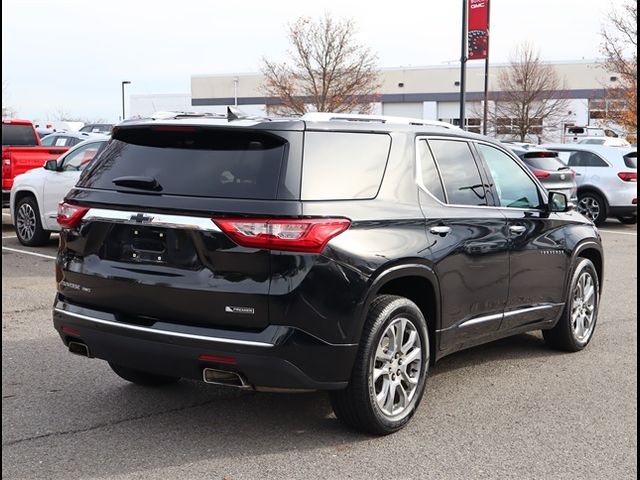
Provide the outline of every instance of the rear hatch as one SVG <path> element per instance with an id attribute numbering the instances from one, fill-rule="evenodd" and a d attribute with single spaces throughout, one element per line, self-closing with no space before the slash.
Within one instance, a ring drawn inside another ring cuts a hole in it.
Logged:
<path id="1" fill-rule="evenodd" d="M 59 293 L 73 303 L 114 313 L 124 321 L 143 324 L 159 321 L 206 327 L 228 327 L 238 329 L 263 329 L 268 323 L 268 296 L 271 276 L 269 250 L 252 245 L 242 247 L 220 229 L 229 218 L 296 217 L 301 211 L 299 196 L 302 131 L 272 130 L 232 127 L 156 125 L 144 124 L 116 127 L 111 141 L 102 153 L 82 175 L 76 188 L 66 198 L 69 230 L 62 236 L 60 257 L 63 267 L 59 272 Z M 74 215 L 84 217 L 77 223 Z"/>
<path id="2" fill-rule="evenodd" d="M 534 174 L 548 190 L 559 191 L 566 194 L 569 198 L 575 197 L 576 193 L 575 172 L 560 160 L 557 152 L 540 150 L 538 151 L 530 151 L 520 154 L 520 156 Z"/>

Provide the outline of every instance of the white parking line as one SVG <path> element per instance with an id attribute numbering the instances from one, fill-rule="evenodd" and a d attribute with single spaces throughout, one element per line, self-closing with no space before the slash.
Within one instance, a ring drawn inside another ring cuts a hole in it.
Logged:
<path id="1" fill-rule="evenodd" d="M 10 216 L 12 215 L 9 213 L 4 213 L 3 211 L 2 215 L 5 216 L 11 217 Z"/>
<path id="2" fill-rule="evenodd" d="M 34 252 L 11 248 L 2 246 L 2 250 L 5 250 L 10 252 L 19 253 L 35 256 L 51 260 L 55 260 L 57 258 L 54 256 L 46 255 Z"/>
<path id="3" fill-rule="evenodd" d="M 17 235 L 9 235 L 7 236 L 3 236 L 2 239 L 17 238 Z"/>
<path id="4" fill-rule="evenodd" d="M 599 232 L 609 233 L 618 234 L 624 235 L 637 236 L 637 233 L 625 232 L 616 231 L 599 229 Z"/>

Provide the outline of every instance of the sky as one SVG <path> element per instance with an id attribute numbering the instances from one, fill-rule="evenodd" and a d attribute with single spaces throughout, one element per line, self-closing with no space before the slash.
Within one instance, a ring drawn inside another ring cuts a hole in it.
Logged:
<path id="1" fill-rule="evenodd" d="M 287 54 L 286 26 L 302 15 L 317 17 L 327 12 L 335 16 L 354 18 L 357 24 L 356 38 L 377 53 L 380 67 L 440 65 L 459 62 L 462 0 L 432 0 L 393 2 L 330 0 L 258 0 L 224 1 L 206 0 L 156 1 L 140 0 L 93 2 L 74 0 L 2 0 L 2 58 L 3 104 L 12 107 L 20 117 L 38 120 L 54 119 L 60 111 L 75 117 L 116 121 L 121 110 L 121 82 L 128 79 L 127 94 L 190 93 L 190 75 L 214 73 L 219 74 L 258 72 L 261 58 L 284 60 Z M 608 11 L 623 4 L 625 0 L 491 0 L 491 62 L 505 62 L 518 43 L 529 41 L 539 50 L 542 58 L 549 61 L 591 59 L 599 57 L 600 31 Z"/>

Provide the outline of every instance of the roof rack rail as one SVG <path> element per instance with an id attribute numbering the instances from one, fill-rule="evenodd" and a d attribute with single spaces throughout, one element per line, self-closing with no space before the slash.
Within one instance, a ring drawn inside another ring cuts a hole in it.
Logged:
<path id="1" fill-rule="evenodd" d="M 344 121 L 361 122 L 384 123 L 423 126 L 433 126 L 451 129 L 460 129 L 458 127 L 446 122 L 414 118 L 379 115 L 355 114 L 349 114 L 325 112 L 310 112 L 302 116 L 301 119 L 307 121 Z"/>
<path id="2" fill-rule="evenodd" d="M 172 111 L 171 111 L 159 111 L 151 115 L 150 118 L 156 120 L 163 120 L 185 118 L 226 118 L 226 114 L 219 113 L 201 112 Z"/>

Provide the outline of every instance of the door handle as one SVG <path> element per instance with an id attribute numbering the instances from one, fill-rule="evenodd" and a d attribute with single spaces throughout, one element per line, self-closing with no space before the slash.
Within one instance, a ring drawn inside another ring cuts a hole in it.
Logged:
<path id="1" fill-rule="evenodd" d="M 525 232 L 526 231 L 526 227 L 525 226 L 517 225 L 513 225 L 509 226 L 509 231 L 512 233 L 519 235 Z"/>
<path id="2" fill-rule="evenodd" d="M 451 227 L 445 226 L 435 226 L 430 228 L 430 233 L 444 236 L 448 234 L 451 230 Z"/>

